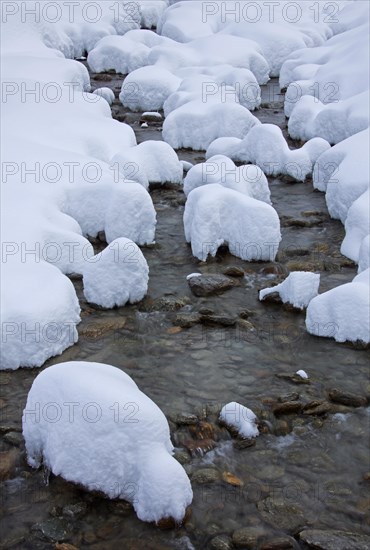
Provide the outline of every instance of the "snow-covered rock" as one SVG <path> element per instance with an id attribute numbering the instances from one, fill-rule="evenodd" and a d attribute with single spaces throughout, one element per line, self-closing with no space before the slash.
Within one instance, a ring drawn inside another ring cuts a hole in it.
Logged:
<path id="1" fill-rule="evenodd" d="M 107 248 L 86 262 L 83 273 L 83 280 L 84 294 L 88 302 L 93 303 L 105 308 L 112 308 L 116 306 L 124 306 L 127 302 L 135 303 L 143 299 L 147 292 L 149 276 L 149 269 L 146 260 L 138 246 L 132 241 L 123 237 L 115 240 L 109 244 Z"/>
<path id="2" fill-rule="evenodd" d="M 354 278 L 352 282 L 334 288 L 318 296 L 311 301 L 307 309 L 306 322 L 306 327 L 309 333 L 318 336 L 334 338 L 337 342 L 351 341 L 353 342 L 360 341 L 368 343 L 370 340 L 370 269 L 366 269 Z"/>
<path id="3" fill-rule="evenodd" d="M 237 430 L 239 435 L 244 438 L 253 438 L 259 435 L 257 424 L 257 418 L 253 411 L 242 405 L 236 402 L 231 402 L 223 406 L 218 419 L 228 426 Z"/>
<path id="4" fill-rule="evenodd" d="M 309 378 L 307 374 L 304 370 L 300 369 L 301 370 L 296 371 L 296 375 L 297 375 L 302 378 L 304 379 L 308 379 Z"/>
<path id="5" fill-rule="evenodd" d="M 370 266 L 370 234 L 369 234 L 362 240 L 359 253 L 358 269 L 359 273 L 369 268 Z"/>
<path id="6" fill-rule="evenodd" d="M 204 163 L 197 164 L 190 169 L 184 180 L 184 192 L 186 196 L 195 188 L 212 183 L 218 183 L 228 188 L 233 189 L 254 198 L 271 204 L 269 188 L 267 178 L 259 167 L 252 165 L 245 165 L 237 167 L 231 159 L 223 155 L 217 155 L 210 158 Z"/>
<path id="7" fill-rule="evenodd" d="M 307 307 L 311 300 L 317 296 L 320 282 L 320 275 L 308 272 L 297 271 L 289 274 L 289 276 L 281 283 L 273 287 L 262 289 L 259 293 L 259 299 L 262 301 L 268 296 L 274 293 L 278 293 L 283 303 L 289 303 L 298 309 L 303 309 Z"/>
<path id="8" fill-rule="evenodd" d="M 207 259 L 208 255 L 215 256 L 219 247 L 224 244 L 228 245 L 230 253 L 245 260 L 274 260 L 281 239 L 279 218 L 273 207 L 265 203 L 252 198 L 218 184 L 208 184 L 195 189 L 189 194 L 184 213 L 184 225 L 186 241 L 191 243 L 192 252 L 194 256 L 203 261 Z"/>
<path id="9" fill-rule="evenodd" d="M 101 97 L 107 101 L 110 106 L 113 102 L 115 98 L 115 96 L 114 91 L 107 87 L 102 87 L 93 91 L 93 95 L 94 94 Z"/>
<path id="10" fill-rule="evenodd" d="M 359 263 L 360 249 L 363 239 L 370 233 L 370 190 L 367 190 L 353 203 L 349 209 L 345 224 L 346 234 L 341 246 L 341 253 L 343 254 L 357 263 Z"/>
<path id="11" fill-rule="evenodd" d="M 181 80 L 165 68 L 150 66 L 145 66 L 130 73 L 126 78 L 123 83 L 120 95 L 120 100 L 123 105 L 133 111 L 148 111 L 162 109 L 165 101 L 179 87 Z"/>
<path id="12" fill-rule="evenodd" d="M 133 380 L 120 369 L 105 364 L 82 362 L 71 362 L 52 365 L 37 376 L 29 392 L 26 406 L 23 412 L 23 433 L 26 445 L 28 463 L 36 469 L 42 464 L 53 473 L 93 491 L 98 490 L 111 499 L 120 498 L 131 502 L 139 518 L 144 521 L 153 522 L 169 517 L 181 522 L 193 498 L 190 482 L 182 466 L 172 456 L 173 451 L 168 424 L 164 415 L 151 399 L 141 392 Z"/>

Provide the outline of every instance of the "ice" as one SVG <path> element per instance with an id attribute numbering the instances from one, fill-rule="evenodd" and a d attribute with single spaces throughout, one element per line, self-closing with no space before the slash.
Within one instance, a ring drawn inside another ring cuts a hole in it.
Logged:
<path id="1" fill-rule="evenodd" d="M 253 411 L 242 405 L 236 402 L 231 402 L 222 407 L 220 414 L 219 419 L 228 426 L 236 429 L 241 437 L 246 438 L 253 438 L 259 435 L 257 424 L 257 418 Z"/>
<path id="2" fill-rule="evenodd" d="M 223 155 L 217 155 L 208 159 L 205 163 L 201 163 L 194 166 L 189 170 L 184 180 L 184 192 L 186 196 L 195 188 L 212 183 L 218 183 L 227 188 L 233 189 L 246 195 L 265 202 L 271 205 L 270 194 L 267 178 L 259 167 L 252 165 L 245 165 L 237 167 L 231 159 Z"/>
<path id="3" fill-rule="evenodd" d="M 124 306 L 127 302 L 136 303 L 143 299 L 147 292 L 149 276 L 149 269 L 146 261 L 139 247 L 132 240 L 122 237 L 111 242 L 108 247 L 85 263 L 83 274 L 83 280 L 84 294 L 87 301 L 105 308 L 112 308 L 116 306 Z"/>
<path id="4" fill-rule="evenodd" d="M 219 247 L 224 244 L 229 246 L 230 253 L 244 260 L 266 260 L 271 261 L 275 258 L 281 238 L 279 217 L 276 212 L 270 205 L 242 194 L 235 190 L 226 188 L 218 184 L 209 184 L 194 189 L 189 195 L 186 203 L 184 215 L 184 225 L 186 241 L 191 243 L 192 252 L 194 256 L 203 261 L 207 259 L 208 255 L 215 256 Z"/>
<path id="5" fill-rule="evenodd" d="M 300 271 L 296 271 L 289 274 L 289 276 L 281 283 L 273 287 L 262 289 L 259 293 L 259 299 L 262 301 L 267 296 L 277 292 L 279 295 L 283 303 L 288 303 L 298 309 L 302 309 L 306 308 L 312 299 L 317 296 L 320 282 L 320 275 L 313 273 Z"/>
<path id="6" fill-rule="evenodd" d="M 36 469 L 42 464 L 52 472 L 91 491 L 101 491 L 110 499 L 120 498 L 131 502 L 139 518 L 144 521 L 153 522 L 170 517 L 180 523 L 193 497 L 189 479 L 179 462 L 172 457 L 173 452 L 168 423 L 163 413 L 151 399 L 141 392 L 133 380 L 120 369 L 105 364 L 82 362 L 69 362 L 51 366 L 37 376 L 29 392 L 26 406 L 23 412 L 23 434 L 25 439 L 28 463 Z"/>

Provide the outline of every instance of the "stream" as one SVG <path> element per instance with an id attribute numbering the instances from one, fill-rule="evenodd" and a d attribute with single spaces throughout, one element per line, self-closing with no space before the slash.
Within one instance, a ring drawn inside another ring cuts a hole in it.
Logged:
<path id="1" fill-rule="evenodd" d="M 305 315 L 277 302 L 258 302 L 258 290 L 281 281 L 292 270 L 318 271 L 321 275 L 320 293 L 351 280 L 357 273 L 356 266 L 338 252 L 345 233 L 342 224 L 328 216 L 324 194 L 314 190 L 310 181 L 295 184 L 285 178 L 269 178 L 272 202 L 280 217 L 283 237 L 276 262 L 245 262 L 222 250 L 205 264 L 192 257 L 190 246 L 185 241 L 182 220 L 185 198 L 180 185 L 153 186 L 150 190 L 158 218 L 155 245 L 142 249 L 150 267 L 149 295 L 139 304 L 107 311 L 88 305 L 83 296 L 81 279 L 72 277 L 83 310 L 78 343 L 44 365 L 73 360 L 95 361 L 111 364 L 125 371 L 162 410 L 169 421 L 177 458 L 184 466 L 192 482 L 194 500 L 184 525 L 173 528 L 169 525 L 156 526 L 139 521 L 130 505 L 122 501 L 111 501 L 51 475 L 47 486 L 43 472 L 28 467 L 21 433 L 21 417 L 29 389 L 40 369 L 22 369 L 12 372 L 0 372 L 1 396 L 0 450 L 2 457 L 2 549 L 57 549 L 56 541 L 82 548 L 109 550 L 119 548 L 134 550 L 258 548 L 264 550 L 308 547 L 298 534 L 304 529 L 344 530 L 370 536 L 369 505 L 369 408 L 345 405 L 328 399 L 328 392 L 336 388 L 368 399 L 370 392 L 368 364 L 369 352 L 360 345 L 338 344 L 332 339 L 314 337 L 305 332 Z M 216 422 L 222 405 L 234 400 L 252 409 L 260 420 L 260 435 L 253 446 L 246 447 Z M 109 73 L 91 76 L 93 87 L 110 86 L 117 96 L 112 106 L 113 117 L 131 125 L 139 142 L 161 138 L 160 124 L 140 125 L 140 114 L 127 112 L 117 100 L 124 76 Z M 196 297 L 191 291 L 185 276 L 195 271 L 210 274 L 230 273 L 231 268 L 245 276 L 233 278 L 238 285 L 219 295 Z M 253 113 L 262 121 L 279 125 L 287 137 L 283 103 L 276 78 L 263 87 L 263 107 Z M 204 152 L 178 150 L 179 159 L 195 163 L 204 161 Z M 187 328 L 183 326 L 184 314 L 201 312 L 202 320 Z M 301 402 L 300 410 L 276 412 L 278 404 Z M 309 382 L 293 376 L 299 368 L 309 374 Z M 97 252 L 107 244 L 93 238 Z M 70 550 L 74 547 L 59 545 L 60 550 Z M 291 148 L 298 145 L 287 139 Z"/>

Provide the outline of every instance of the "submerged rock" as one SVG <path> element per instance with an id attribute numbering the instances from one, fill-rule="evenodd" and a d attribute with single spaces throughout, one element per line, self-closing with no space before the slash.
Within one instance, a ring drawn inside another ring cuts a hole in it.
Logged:
<path id="1" fill-rule="evenodd" d="M 236 280 L 221 274 L 216 274 L 212 275 L 203 275 L 191 278 L 187 280 L 191 290 L 195 296 L 200 297 L 209 296 L 215 294 L 219 294 L 224 292 L 238 285 L 238 283 Z"/>
<path id="2" fill-rule="evenodd" d="M 367 405 L 367 401 L 366 397 L 359 395 L 344 390 L 336 389 L 337 388 L 330 390 L 328 394 L 329 398 L 332 402 L 340 404 L 351 407 L 363 407 Z"/>
<path id="3" fill-rule="evenodd" d="M 299 540 L 307 544 L 309 548 L 320 550 L 368 550 L 370 547 L 370 536 L 353 533 L 344 531 L 311 529 L 300 531 L 299 536 Z"/>

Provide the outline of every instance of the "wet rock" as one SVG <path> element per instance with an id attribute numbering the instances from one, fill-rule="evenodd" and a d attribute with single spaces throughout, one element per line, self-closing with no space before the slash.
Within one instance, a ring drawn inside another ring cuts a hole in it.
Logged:
<path id="1" fill-rule="evenodd" d="M 220 476 L 218 471 L 216 469 L 212 468 L 203 468 L 194 472 L 191 478 L 191 481 L 196 483 L 203 484 L 212 483 L 216 482 L 220 480 Z"/>
<path id="2" fill-rule="evenodd" d="M 0 481 L 3 481 L 12 477 L 14 473 L 18 452 L 14 449 L 10 450 L 11 451 L 0 452 Z"/>
<path id="3" fill-rule="evenodd" d="M 13 431 L 9 431 L 4 435 L 3 439 L 8 443 L 17 447 L 20 447 L 24 442 L 23 436 L 21 433 Z"/>
<path id="4" fill-rule="evenodd" d="M 332 402 L 351 407 L 363 407 L 367 405 L 367 401 L 366 397 L 342 390 L 336 388 L 328 391 L 329 398 Z"/>
<path id="5" fill-rule="evenodd" d="M 270 540 L 266 542 L 259 546 L 259 550 L 289 550 L 297 548 L 297 544 L 294 538 L 287 536 L 283 536 L 281 537 L 277 537 Z"/>
<path id="6" fill-rule="evenodd" d="M 191 459 L 190 458 L 189 454 L 185 451 L 180 450 L 175 452 L 174 457 L 179 463 L 183 465 L 185 464 L 189 464 Z"/>
<path id="7" fill-rule="evenodd" d="M 306 529 L 300 532 L 299 535 L 299 540 L 307 544 L 309 548 L 320 550 L 368 550 L 370 546 L 370 536 L 348 532 L 332 530 Z"/>
<path id="8" fill-rule="evenodd" d="M 192 292 L 195 296 L 200 297 L 208 296 L 222 293 L 238 285 L 237 280 L 220 274 L 216 274 L 214 275 L 204 275 L 193 277 L 188 280 L 188 283 Z"/>
<path id="9" fill-rule="evenodd" d="M 59 518 L 52 518 L 40 523 L 33 526 L 33 530 L 41 532 L 43 536 L 49 540 L 57 542 L 66 540 L 70 533 L 70 528 L 68 523 L 66 520 Z"/>
<path id="10" fill-rule="evenodd" d="M 202 315 L 201 317 L 201 321 L 203 324 L 207 324 L 225 326 L 235 326 L 236 322 L 236 318 L 234 317 L 223 314 L 214 314 L 210 315 Z"/>
<path id="11" fill-rule="evenodd" d="M 174 529 L 179 527 L 179 523 L 171 517 L 164 517 L 166 518 L 161 518 L 156 524 L 157 527 L 162 530 L 167 530 Z M 191 509 L 192 508 L 188 507 L 185 512 L 185 515 L 181 523 L 183 525 L 189 521 L 191 514 Z M 156 550 L 166 550 L 167 547 L 158 546 Z M 136 547 L 132 547 L 135 548 L 136 550 Z"/>
<path id="12" fill-rule="evenodd" d="M 331 410 L 331 406 L 328 402 L 324 401 L 314 401 L 307 403 L 303 408 L 303 414 L 308 415 L 320 415 L 329 413 Z"/>
<path id="13" fill-rule="evenodd" d="M 162 115 L 159 113 L 154 113 L 149 112 L 147 113 L 143 113 L 140 118 L 140 122 L 155 123 L 162 123 L 163 119 Z"/>
<path id="14" fill-rule="evenodd" d="M 189 413 L 180 413 L 178 414 L 177 414 L 173 417 L 171 417 L 171 420 L 180 426 L 187 426 L 191 425 L 198 424 L 199 420 L 197 416 L 193 414 Z"/>
<path id="15" fill-rule="evenodd" d="M 182 308 L 189 303 L 188 297 L 179 297 L 172 296 L 168 297 L 163 297 L 155 300 L 152 307 L 152 311 L 175 311 Z"/>
<path id="16" fill-rule="evenodd" d="M 62 512 L 65 517 L 73 519 L 77 519 L 82 517 L 86 514 L 87 510 L 87 504 L 84 502 L 81 502 L 69 505 L 65 505 Z"/>
<path id="17" fill-rule="evenodd" d="M 56 543 L 55 547 L 55 550 L 79 550 L 77 547 L 71 544 L 65 543 Z"/>
<path id="18" fill-rule="evenodd" d="M 128 502 L 123 500 L 118 500 L 120 501 L 111 502 L 109 507 L 112 512 L 113 513 L 124 517 L 132 513 L 133 512 L 133 508 L 132 504 Z"/>
<path id="19" fill-rule="evenodd" d="M 293 533 L 295 533 L 298 529 L 303 527 L 306 523 L 302 508 L 296 504 L 293 504 L 282 498 L 271 496 L 273 497 L 268 497 L 258 503 L 257 507 L 263 519 L 277 529 Z"/>
<path id="20" fill-rule="evenodd" d="M 233 546 L 231 538 L 226 535 L 218 535 L 212 539 L 209 545 L 210 550 L 230 550 L 234 547 Z"/>
<path id="21" fill-rule="evenodd" d="M 310 380 L 308 379 L 303 378 L 295 374 L 287 373 L 279 373 L 275 375 L 278 378 L 287 380 L 297 384 L 310 384 Z"/>
<path id="22" fill-rule="evenodd" d="M 277 262 L 276 263 L 270 264 L 260 269 L 259 274 L 263 275 L 264 276 L 269 275 L 273 275 L 279 277 L 286 277 L 289 275 L 289 271 L 285 265 Z M 274 281 L 275 285 L 276 281 Z"/>
<path id="23" fill-rule="evenodd" d="M 275 428 L 275 435 L 280 436 L 284 436 L 291 432 L 291 429 L 289 425 L 286 421 L 282 420 L 278 420 L 276 423 Z"/>
<path id="24" fill-rule="evenodd" d="M 323 214 L 319 216 L 311 217 L 309 220 L 308 217 L 302 218 L 296 218 L 289 216 L 284 215 L 280 217 L 282 227 L 293 227 L 310 228 L 321 225 L 327 218 L 327 215 L 323 213 Z"/>
<path id="25" fill-rule="evenodd" d="M 216 444 L 214 440 L 210 439 L 198 439 L 196 440 L 188 440 L 184 441 L 183 445 L 190 453 L 192 457 L 198 456 L 202 456 L 211 450 L 215 448 Z"/>
<path id="26" fill-rule="evenodd" d="M 260 469 L 256 472 L 256 476 L 260 479 L 265 480 L 275 480 L 280 478 L 285 474 L 285 470 L 282 467 L 271 464 L 266 466 L 265 466 Z"/>
<path id="27" fill-rule="evenodd" d="M 239 529 L 232 534 L 232 542 L 236 548 L 243 548 L 253 550 L 257 547 L 258 539 L 265 535 L 265 530 L 259 527 L 252 526 Z"/>
<path id="28" fill-rule="evenodd" d="M 166 332 L 171 335 L 177 334 L 183 331 L 183 329 L 179 326 L 173 326 L 175 327 L 170 327 Z"/>
<path id="29" fill-rule="evenodd" d="M 303 404 L 298 401 L 288 401 L 286 402 L 277 404 L 273 409 L 273 412 L 275 416 L 294 414 L 300 413 L 302 409 L 302 405 Z"/>
<path id="30" fill-rule="evenodd" d="M 124 328 L 126 324 L 126 318 L 118 318 L 111 319 L 97 319 L 93 322 L 89 322 L 82 326 L 79 330 L 79 335 L 84 337 L 90 339 L 94 340 L 102 337 L 106 334 L 113 331 L 120 330 Z"/>
<path id="31" fill-rule="evenodd" d="M 222 473 L 222 480 L 226 483 L 233 486 L 238 487 L 244 486 L 244 482 L 239 478 L 230 472 L 226 471 Z"/>
<path id="32" fill-rule="evenodd" d="M 98 73 L 96 74 L 91 75 L 91 76 L 92 79 L 99 82 L 111 82 L 113 79 L 111 75 L 104 73 Z"/>
<path id="33" fill-rule="evenodd" d="M 245 319 L 238 319 L 238 321 L 237 323 L 241 330 L 250 331 L 255 330 L 255 326 L 249 321 Z"/>
<path id="34" fill-rule="evenodd" d="M 213 439 L 215 435 L 215 427 L 209 422 L 204 421 L 200 421 L 199 424 L 189 426 L 189 430 L 192 436 L 196 439 Z"/>
<path id="35" fill-rule="evenodd" d="M 291 392 L 291 393 L 283 395 L 278 397 L 278 402 L 281 403 L 285 403 L 291 401 L 298 401 L 299 397 L 300 397 L 298 393 L 296 392 Z"/>
<path id="36" fill-rule="evenodd" d="M 255 311 L 247 309 L 246 309 L 239 311 L 239 317 L 242 319 L 246 320 L 248 319 L 255 314 Z"/>
<path id="37" fill-rule="evenodd" d="M 234 447 L 239 450 L 243 450 L 244 449 L 249 448 L 256 445 L 256 439 L 254 438 L 246 438 L 244 439 L 238 439 L 234 441 Z"/>
<path id="38" fill-rule="evenodd" d="M 183 328 L 189 328 L 199 323 L 200 323 L 202 316 L 197 313 L 178 313 L 173 323 L 177 326 Z"/>
<path id="39" fill-rule="evenodd" d="M 228 266 L 223 272 L 224 275 L 232 277 L 244 277 L 245 273 L 243 269 L 236 266 Z"/>

